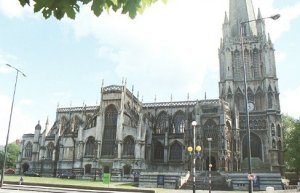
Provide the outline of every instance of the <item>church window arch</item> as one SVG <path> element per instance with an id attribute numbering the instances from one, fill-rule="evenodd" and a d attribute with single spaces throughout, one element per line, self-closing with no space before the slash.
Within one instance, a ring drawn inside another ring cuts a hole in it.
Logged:
<path id="1" fill-rule="evenodd" d="M 110 105 L 106 108 L 105 113 L 105 119 L 103 136 L 102 151 L 101 150 L 102 156 L 113 156 L 115 152 L 116 146 L 115 142 L 116 140 L 116 135 L 117 123 L 118 113 L 114 105 Z"/>
<path id="2" fill-rule="evenodd" d="M 254 95 L 252 89 L 249 87 L 248 86 L 247 91 L 248 101 L 253 103 L 254 101 Z"/>
<path id="3" fill-rule="evenodd" d="M 263 110 L 263 103 L 264 105 L 263 100 L 263 93 L 261 88 L 259 87 L 256 92 L 255 95 L 255 109 L 259 110 Z"/>
<path id="4" fill-rule="evenodd" d="M 237 50 L 236 49 L 233 53 L 233 65 L 234 79 L 237 80 L 241 80 L 241 59 L 240 52 Z"/>
<path id="5" fill-rule="evenodd" d="M 204 124 L 203 126 L 204 130 L 204 142 L 203 140 L 204 147 L 208 148 L 209 144 L 208 143 L 207 138 L 212 138 L 211 147 L 217 147 L 218 145 L 218 138 L 217 129 L 218 131 L 217 124 L 212 119 L 208 119 Z"/>
<path id="6" fill-rule="evenodd" d="M 168 123 L 169 121 L 167 113 L 164 111 L 162 111 L 158 116 L 157 120 L 157 124 L 156 133 L 159 134 L 163 133 L 168 131 Z"/>
<path id="7" fill-rule="evenodd" d="M 250 61 L 250 51 L 247 49 L 245 49 L 244 52 L 244 59 L 245 65 L 247 69 L 247 77 L 251 77 Z"/>
<path id="8" fill-rule="evenodd" d="M 157 140 L 154 144 L 154 160 L 158 161 L 162 161 L 164 158 L 164 148 L 162 144 L 158 141 Z"/>
<path id="9" fill-rule="evenodd" d="M 172 130 L 174 130 L 171 132 L 176 133 L 184 133 L 185 125 L 185 116 L 183 112 L 181 111 L 177 111 L 179 112 L 176 112 L 174 117 Z"/>
<path id="10" fill-rule="evenodd" d="M 97 150 L 96 152 L 97 147 L 96 145 L 95 138 L 91 136 L 90 136 L 87 141 L 85 147 L 85 156 L 96 156 L 96 155 Z"/>
<path id="11" fill-rule="evenodd" d="M 261 140 L 257 134 L 252 133 L 250 134 L 251 146 L 251 157 L 256 157 L 261 159 L 262 161 L 262 145 Z M 246 134 L 243 139 L 243 159 L 247 158 L 248 156 L 248 137 Z"/>
<path id="12" fill-rule="evenodd" d="M 269 86 L 268 91 L 268 108 L 270 108 L 268 109 L 273 108 L 273 92 L 271 86 Z"/>
<path id="13" fill-rule="evenodd" d="M 281 137 L 281 128 L 279 124 L 278 124 L 276 128 L 277 130 L 277 135 L 280 139 Z"/>
<path id="14" fill-rule="evenodd" d="M 32 156 L 32 143 L 30 142 L 28 142 L 25 147 L 25 152 L 24 157 L 27 158 L 31 158 Z"/>
<path id="15" fill-rule="evenodd" d="M 134 156 L 134 152 L 135 148 L 134 140 L 132 136 L 128 136 L 124 139 L 123 144 L 123 156 Z"/>
<path id="16" fill-rule="evenodd" d="M 274 137 L 275 135 L 275 126 L 273 122 L 271 125 L 271 136 Z"/>
<path id="17" fill-rule="evenodd" d="M 170 161 L 181 161 L 182 159 L 182 146 L 179 142 L 175 141 L 170 147 Z"/>
<path id="18" fill-rule="evenodd" d="M 261 77 L 260 66 L 259 51 L 256 47 L 253 51 L 253 62 L 252 60 L 253 66 L 253 77 L 256 79 Z"/>
<path id="19" fill-rule="evenodd" d="M 235 104 L 237 105 L 237 109 L 240 111 L 243 111 L 244 109 L 245 104 L 244 103 L 244 96 L 241 91 L 240 88 L 238 88 L 235 94 Z"/>

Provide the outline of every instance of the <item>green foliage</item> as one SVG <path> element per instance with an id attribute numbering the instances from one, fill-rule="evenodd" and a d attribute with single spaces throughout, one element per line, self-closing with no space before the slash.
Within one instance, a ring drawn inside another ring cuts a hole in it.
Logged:
<path id="1" fill-rule="evenodd" d="M 16 166 L 16 164 L 18 156 L 20 149 L 20 148 L 17 144 L 13 143 L 10 144 L 8 144 L 7 149 L 7 154 L 6 165 L 5 163 L 7 169 L 8 168 L 15 168 Z M 4 167 L 3 166 L 4 156 L 5 151 L 4 149 L 0 151 L 0 168 Z"/>
<path id="2" fill-rule="evenodd" d="M 289 116 L 285 115 L 282 117 L 283 127 L 285 130 L 285 148 L 286 150 L 285 154 L 285 158 L 286 166 L 289 171 L 294 171 L 299 174 L 300 172 L 300 156 L 299 152 L 300 146 L 300 120 L 297 120 Z"/>
<path id="3" fill-rule="evenodd" d="M 131 19 L 135 18 L 138 12 L 142 13 L 145 8 L 158 0 L 33 0 L 34 12 L 39 12 L 41 11 L 45 19 L 47 19 L 52 15 L 56 18 L 60 20 L 66 15 L 71 19 L 75 19 L 76 14 L 80 12 L 80 7 L 85 5 L 91 4 L 91 9 L 96 16 L 100 16 L 104 10 L 111 10 L 115 11 L 121 10 L 121 14 L 128 14 Z M 30 0 L 18 0 L 22 6 L 29 5 L 30 7 Z M 161 1 L 166 2 L 166 0 Z"/>

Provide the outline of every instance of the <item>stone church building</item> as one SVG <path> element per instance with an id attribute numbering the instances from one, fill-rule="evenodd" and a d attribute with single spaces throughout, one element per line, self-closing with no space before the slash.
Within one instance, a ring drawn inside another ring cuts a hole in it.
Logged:
<path id="1" fill-rule="evenodd" d="M 34 170 L 44 175 L 56 175 L 63 171 L 73 171 L 79 179 L 92 177 L 100 172 L 111 173 L 113 181 L 131 179 L 133 174 L 144 172 L 170 172 L 185 173 L 191 169 L 191 157 L 187 151 L 187 146 L 193 146 L 193 130 L 192 121 L 196 121 L 195 132 L 195 143 L 203 148 L 196 158 L 196 171 L 207 171 L 210 159 L 213 171 L 230 172 L 247 172 L 248 145 L 247 124 L 247 114 L 249 118 L 251 149 L 251 159 L 254 172 L 276 172 L 281 173 L 283 169 L 283 137 L 281 123 L 279 92 L 274 53 L 274 46 L 269 35 L 265 31 L 265 25 L 260 9 L 255 16 L 251 0 L 229 0 L 230 4 L 229 14 L 226 13 L 223 25 L 223 34 L 218 51 L 220 71 L 219 90 L 219 99 L 190 100 L 144 103 L 127 88 L 126 81 L 119 85 L 102 86 L 100 104 L 96 106 L 57 108 L 55 122 L 50 126 L 46 120 L 45 125 L 37 124 L 33 134 L 23 134 L 22 144 L 17 166 L 17 171 L 22 172 L 29 170 Z M 245 89 L 244 79 L 243 61 L 246 65 L 247 89 Z M 240 22 L 254 20 L 244 25 L 244 33 L 240 34 Z M 246 114 L 245 94 L 252 106 Z M 212 138 L 210 146 L 207 138 Z M 241 43 L 241 35 L 243 39 L 243 47 Z"/>

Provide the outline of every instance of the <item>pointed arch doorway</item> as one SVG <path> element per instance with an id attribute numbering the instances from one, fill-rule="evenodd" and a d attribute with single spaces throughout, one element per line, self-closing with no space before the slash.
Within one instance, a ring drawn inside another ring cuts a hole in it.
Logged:
<path id="1" fill-rule="evenodd" d="M 211 156 L 210 159 L 212 166 L 211 171 L 216 171 L 217 169 L 216 164 L 216 160 L 214 156 Z M 207 157 L 206 160 L 206 165 L 205 163 L 206 170 L 209 170 L 209 163 L 210 165 L 209 161 L 209 157 Z"/>

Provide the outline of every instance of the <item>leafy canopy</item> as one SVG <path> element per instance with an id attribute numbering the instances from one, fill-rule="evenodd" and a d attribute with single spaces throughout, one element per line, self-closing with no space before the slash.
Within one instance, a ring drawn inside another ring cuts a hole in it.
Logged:
<path id="1" fill-rule="evenodd" d="M 285 158 L 286 166 L 287 170 L 291 171 L 295 171 L 296 173 L 300 174 L 300 156 L 299 152 L 300 146 L 300 119 L 298 119 L 298 120 L 286 115 L 284 115 L 282 120 L 284 129 L 285 129 Z"/>
<path id="2" fill-rule="evenodd" d="M 76 14 L 80 12 L 80 7 L 90 5 L 93 12 L 96 16 L 100 16 L 104 10 L 111 10 L 115 11 L 121 10 L 121 14 L 128 14 L 130 18 L 134 19 L 138 12 L 142 13 L 145 8 L 158 0 L 33 0 L 34 13 L 41 11 L 45 19 L 47 19 L 52 15 L 59 20 L 63 18 L 66 14 L 70 19 L 75 19 Z M 30 6 L 30 0 L 19 0 L 20 3 L 24 8 L 25 4 Z M 165 2 L 167 0 L 162 0 Z"/>
<path id="3" fill-rule="evenodd" d="M 7 150 L 7 154 L 6 165 L 5 163 L 7 169 L 8 168 L 15 168 L 16 166 L 17 158 L 19 154 L 20 150 L 20 149 L 19 145 L 18 145 L 14 143 L 10 143 L 9 145 L 8 143 Z M 4 167 L 3 166 L 4 156 L 4 149 L 2 150 L 0 150 L 0 168 Z"/>

